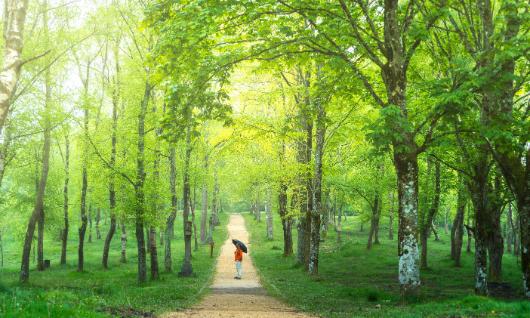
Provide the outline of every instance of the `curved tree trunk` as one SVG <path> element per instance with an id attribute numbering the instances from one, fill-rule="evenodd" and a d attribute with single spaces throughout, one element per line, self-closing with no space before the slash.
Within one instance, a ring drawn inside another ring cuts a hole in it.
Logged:
<path id="1" fill-rule="evenodd" d="M 49 108 L 50 86 L 46 85 L 46 95 L 47 97 L 45 105 L 46 108 L 44 114 L 44 143 L 43 147 L 41 176 L 38 185 L 37 193 L 35 201 L 34 209 L 29 221 L 25 237 L 23 248 L 20 275 L 20 282 L 24 283 L 29 280 L 29 260 L 36 222 L 43 221 L 44 215 L 44 198 L 48 175 L 49 167 L 51 136 L 51 127 L 49 115 Z M 39 232 L 44 230 L 43 225 L 39 225 Z M 38 243 L 42 244 L 42 235 Z M 42 245 L 39 248 L 41 253 L 42 249 Z M 48 79 L 49 74 L 48 72 L 47 79 Z M 51 82 L 47 81 L 48 84 Z"/>
<path id="2" fill-rule="evenodd" d="M 82 180 L 80 206 L 80 215 L 81 223 L 78 229 L 78 260 L 77 271 L 82 272 L 84 269 L 84 243 L 87 226 L 87 211 L 86 202 L 88 186 L 88 157 L 89 153 L 88 149 L 89 127 L 89 107 L 87 103 L 89 102 L 89 90 L 91 63 L 94 61 L 89 59 L 86 64 L 86 70 L 83 78 L 83 74 L 79 74 L 83 85 L 83 103 L 82 105 L 84 113 L 83 124 L 83 150 L 81 155 L 82 167 Z M 78 60 L 79 68 L 81 69 L 80 63 Z"/>
<path id="3" fill-rule="evenodd" d="M 111 242 L 116 230 L 116 199 L 115 180 L 115 176 L 112 171 L 109 180 L 109 195 L 110 217 L 110 226 L 105 240 L 102 259 L 103 268 L 108 269 L 108 258 Z M 110 164 L 112 170 L 115 166 L 117 149 L 117 131 L 119 95 L 119 69 L 117 47 L 115 48 L 116 70 L 116 86 L 113 92 L 112 109 L 112 117 L 111 150 Z M 123 255 L 123 260 L 126 258 Z"/>
<path id="4" fill-rule="evenodd" d="M 112 121 L 111 144 L 111 155 L 109 164 L 110 164 L 111 169 L 114 169 L 116 163 L 117 147 L 117 135 L 118 113 L 118 108 L 120 100 L 120 75 L 119 52 L 118 54 L 119 46 L 119 39 L 115 44 L 113 50 L 114 50 L 115 68 L 115 83 L 112 96 Z M 109 180 L 109 197 L 110 219 L 110 226 L 104 244 L 102 260 L 103 268 L 108 269 L 108 259 L 111 242 L 116 231 L 116 201 L 115 178 L 114 172 L 112 170 Z M 122 252 L 122 262 L 125 263 L 126 257 L 123 249 Z M 123 226 L 123 233 L 125 233 L 125 229 Z"/>

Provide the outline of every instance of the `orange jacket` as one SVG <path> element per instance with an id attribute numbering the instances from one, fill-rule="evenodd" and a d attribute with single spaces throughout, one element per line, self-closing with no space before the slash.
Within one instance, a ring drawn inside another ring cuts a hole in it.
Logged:
<path id="1" fill-rule="evenodd" d="M 241 249 L 239 248 L 238 247 L 234 253 L 235 255 L 235 261 L 242 261 L 243 257 L 243 254 Z"/>

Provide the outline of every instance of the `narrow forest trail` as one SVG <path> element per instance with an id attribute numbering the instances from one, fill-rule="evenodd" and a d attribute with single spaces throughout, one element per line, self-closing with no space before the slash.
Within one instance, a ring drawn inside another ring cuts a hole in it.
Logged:
<path id="1" fill-rule="evenodd" d="M 228 226 L 229 237 L 222 246 L 213 283 L 210 287 L 212 291 L 201 302 L 190 309 L 183 311 L 164 314 L 162 318 L 189 317 L 228 317 L 241 318 L 245 317 L 260 318 L 270 318 L 311 317 L 305 314 L 299 313 L 292 308 L 272 297 L 267 295 L 265 289 L 261 286 L 257 272 L 250 256 L 252 247 L 249 243 L 249 254 L 244 254 L 243 265 L 243 279 L 239 280 L 234 279 L 235 272 L 234 257 L 234 247 L 230 239 L 236 238 L 248 244 L 249 236 L 245 226 L 244 218 L 238 214 L 231 214 Z"/>

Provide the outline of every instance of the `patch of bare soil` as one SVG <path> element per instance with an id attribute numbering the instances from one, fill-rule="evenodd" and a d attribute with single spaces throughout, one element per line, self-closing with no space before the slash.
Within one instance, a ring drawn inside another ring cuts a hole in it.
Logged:
<path id="1" fill-rule="evenodd" d="M 276 299 L 268 295 L 261 285 L 250 255 L 252 247 L 248 242 L 248 233 L 242 216 L 234 214 L 230 216 L 230 221 L 228 225 L 229 237 L 221 248 L 221 253 L 217 263 L 216 275 L 213 283 L 210 287 L 212 291 L 200 303 L 190 309 L 184 311 L 165 313 L 161 318 L 176 318 L 189 317 L 204 318 L 209 317 L 227 318 L 231 317 L 236 318 L 307 318 L 312 317 L 297 311 Z M 249 254 L 244 254 L 243 263 L 243 278 L 239 280 L 234 279 L 235 274 L 234 249 L 231 239 L 239 239 L 249 247 Z"/>

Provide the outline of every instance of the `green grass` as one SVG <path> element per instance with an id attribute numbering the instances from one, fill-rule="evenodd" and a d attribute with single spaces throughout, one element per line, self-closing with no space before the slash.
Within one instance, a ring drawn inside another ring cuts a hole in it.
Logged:
<path id="1" fill-rule="evenodd" d="M 331 230 L 321 245 L 319 272 L 318 277 L 309 277 L 304 270 L 297 265 L 294 257 L 282 257 L 283 244 L 281 225 L 276 214 L 274 222 L 274 240 L 270 241 L 266 238 L 265 222 L 257 223 L 250 214 L 245 214 L 246 225 L 251 234 L 252 256 L 260 274 L 263 285 L 273 295 L 277 296 L 298 309 L 325 317 L 530 317 L 530 303 L 523 300 L 500 300 L 483 297 L 478 297 L 473 294 L 473 255 L 463 251 L 462 267 L 456 269 L 449 258 L 450 238 L 441 231 L 441 241 L 429 240 L 429 269 L 421 271 L 422 287 L 418 296 L 404 303 L 400 297 L 399 286 L 397 279 L 397 241 L 387 240 L 387 232 L 383 223 L 380 235 L 381 244 L 374 246 L 372 250 L 366 250 L 367 228 L 361 233 L 354 217 L 349 217 L 345 227 L 354 232 L 352 236 L 343 235 L 342 245 L 337 243 L 335 233 Z M 503 272 L 504 280 L 511 284 L 517 294 L 522 294 L 520 269 L 514 256 L 504 255 Z M 296 251 L 296 227 L 293 231 Z"/>
<path id="2" fill-rule="evenodd" d="M 114 238 L 109 259 L 109 270 L 103 270 L 101 264 L 101 254 L 104 240 L 95 240 L 91 243 L 86 243 L 85 254 L 85 273 L 76 272 L 77 252 L 76 229 L 72 228 L 68 250 L 67 266 L 58 265 L 60 257 L 60 242 L 52 240 L 48 234 L 45 243 L 45 258 L 52 260 L 51 269 L 41 272 L 31 270 L 29 284 L 19 285 L 18 278 L 21 248 L 21 241 L 5 241 L 6 263 L 0 274 L 0 317 L 109 317 L 113 313 L 128 312 L 132 318 L 135 313 L 146 312 L 157 314 L 171 310 L 176 310 L 188 307 L 197 302 L 208 289 L 204 288 L 209 284 L 213 276 L 215 258 L 209 257 L 209 246 L 199 246 L 199 250 L 193 253 L 193 268 L 196 276 L 188 278 L 179 278 L 177 274 L 182 263 L 183 252 L 182 221 L 178 217 L 175 225 L 176 239 L 172 242 L 173 264 L 173 273 L 164 273 L 163 247 L 159 245 L 158 254 L 161 276 L 159 281 L 150 281 L 140 286 L 137 282 L 136 246 L 132 227 L 128 228 L 127 264 L 119 263 L 120 251 L 120 237 L 118 233 Z M 215 230 L 214 237 L 215 242 L 222 242 L 227 236 L 226 228 L 227 214 L 221 214 L 221 225 Z"/>

